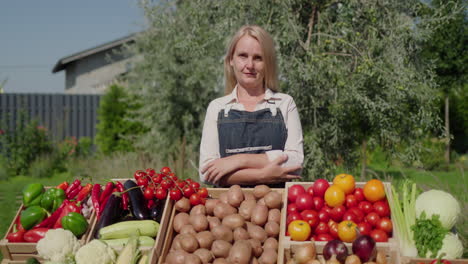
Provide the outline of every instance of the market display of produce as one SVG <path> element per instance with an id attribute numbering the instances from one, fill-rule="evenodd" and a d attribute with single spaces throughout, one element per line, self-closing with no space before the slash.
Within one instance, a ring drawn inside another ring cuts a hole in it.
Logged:
<path id="1" fill-rule="evenodd" d="M 357 183 L 351 174 L 338 174 L 331 183 L 324 179 L 318 179 L 313 182 L 287 182 L 285 189 L 272 189 L 265 185 L 243 188 L 237 185 L 226 188 L 207 188 L 190 179 L 179 179 L 168 166 L 157 171 L 151 168 L 135 171 L 131 179 L 113 179 L 103 184 L 83 183 L 79 180 L 64 182 L 51 188 L 34 182 L 24 187 L 22 195 L 23 202 L 0 245 L 4 258 L 2 264 L 29 263 L 121 264 L 168 263 L 219 263 L 354 264 L 361 263 L 378 264 L 395 263 L 399 264 L 468 263 L 462 257 L 463 245 L 454 227 L 463 212 L 459 203 L 451 194 L 438 190 L 420 191 L 415 184 L 408 181 L 397 187 L 376 179 Z"/>

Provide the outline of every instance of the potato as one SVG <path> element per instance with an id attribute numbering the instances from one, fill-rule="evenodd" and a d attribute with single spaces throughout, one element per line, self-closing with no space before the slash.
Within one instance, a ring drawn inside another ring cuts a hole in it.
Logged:
<path id="1" fill-rule="evenodd" d="M 182 212 L 175 215 L 177 216 L 174 217 L 173 224 L 174 230 L 178 233 L 180 233 L 181 228 L 185 225 L 188 225 L 190 221 L 189 220 L 189 215 L 186 213 Z"/>
<path id="2" fill-rule="evenodd" d="M 250 236 L 247 231 L 247 230 L 242 227 L 237 227 L 239 228 L 235 228 L 233 232 L 233 236 L 234 240 L 247 240 L 251 237 Z"/>
<path id="3" fill-rule="evenodd" d="M 250 221 L 251 217 L 251 214 L 253 210 L 256 205 L 256 201 L 254 200 L 244 200 L 241 204 L 239 208 L 239 213 L 245 220 Z"/>
<path id="4" fill-rule="evenodd" d="M 171 249 L 171 250 L 175 250 L 182 249 L 180 242 L 180 237 L 181 235 L 179 234 L 175 236 L 172 242 Z"/>
<path id="5" fill-rule="evenodd" d="M 261 227 L 260 226 L 251 224 L 252 225 L 248 225 L 248 229 L 247 230 L 249 234 L 252 239 L 256 239 L 263 243 L 267 238 L 267 234 L 265 230 Z"/>
<path id="6" fill-rule="evenodd" d="M 219 195 L 219 199 L 220 201 L 225 203 L 228 204 L 229 204 L 228 193 L 229 192 L 224 192 Z"/>
<path id="7" fill-rule="evenodd" d="M 193 234 L 182 234 L 180 237 L 180 241 L 181 247 L 182 249 L 189 253 L 193 253 L 195 250 L 199 248 L 199 245 L 197 240 Z"/>
<path id="8" fill-rule="evenodd" d="M 217 240 L 222 240 L 226 241 L 230 243 L 233 241 L 233 233 L 231 229 L 223 225 L 221 225 L 212 229 L 211 231 L 216 241 Z"/>
<path id="9" fill-rule="evenodd" d="M 238 227 L 243 227 L 245 223 L 245 221 L 243 217 L 239 214 L 231 214 L 233 215 L 229 215 L 223 218 L 222 223 L 222 225 L 226 226 L 232 229 L 233 230 Z"/>
<path id="10" fill-rule="evenodd" d="M 268 218 L 268 207 L 257 203 L 257 204 L 254 208 L 251 215 L 251 222 L 254 224 L 261 226 L 263 226 L 266 222 Z"/>
<path id="11" fill-rule="evenodd" d="M 237 213 L 237 209 L 226 203 L 222 202 L 221 202 L 217 204 L 216 205 L 214 209 L 214 215 L 220 219 L 222 219 L 227 216 L 233 214 Z"/>
<path id="12" fill-rule="evenodd" d="M 266 199 L 262 198 L 258 200 L 257 203 L 257 204 L 261 205 L 265 205 L 266 206 L 265 200 Z"/>
<path id="13" fill-rule="evenodd" d="M 256 201 L 256 199 L 252 192 L 244 192 L 244 200 L 252 200 Z"/>
<path id="14" fill-rule="evenodd" d="M 206 207 L 204 205 L 200 204 L 195 206 L 190 210 L 190 216 L 192 216 L 198 214 L 206 215 Z"/>
<path id="15" fill-rule="evenodd" d="M 246 240 L 251 244 L 252 248 L 252 252 L 253 256 L 258 257 L 260 257 L 263 252 L 263 250 L 262 245 L 260 241 L 256 239 L 248 239 L 250 240 Z"/>
<path id="16" fill-rule="evenodd" d="M 234 243 L 229 253 L 228 261 L 234 264 L 249 264 L 252 256 L 252 248 L 251 244 L 247 241 L 241 241 L 239 240 Z"/>
<path id="17" fill-rule="evenodd" d="M 188 224 L 190 225 L 185 225 L 181 228 L 180 233 L 181 234 L 187 234 L 191 233 L 192 234 L 196 234 L 197 232 L 192 225 Z"/>
<path id="18" fill-rule="evenodd" d="M 256 199 L 260 199 L 264 197 L 265 195 L 271 191 L 270 187 L 266 185 L 256 185 L 253 190 L 253 194 Z"/>
<path id="19" fill-rule="evenodd" d="M 185 257 L 189 254 L 183 250 L 179 249 L 171 252 L 166 256 L 166 258 L 165 262 L 167 263 L 176 264 L 184 264 Z"/>
<path id="20" fill-rule="evenodd" d="M 186 255 L 184 259 L 184 263 L 189 264 L 201 264 L 202 262 L 198 255 L 193 254 L 189 254 L 187 255 Z"/>
<path id="21" fill-rule="evenodd" d="M 207 220 L 209 224 L 209 229 L 211 230 L 215 227 L 221 225 L 221 222 L 219 218 L 211 216 L 207 216 Z"/>
<path id="22" fill-rule="evenodd" d="M 211 250 L 211 251 L 215 257 L 220 258 L 227 258 L 229 255 L 230 250 L 232 246 L 231 243 L 228 242 L 223 240 L 215 240 L 212 245 Z"/>
<path id="23" fill-rule="evenodd" d="M 214 260 L 213 264 L 231 264 L 224 258 L 218 258 Z"/>
<path id="24" fill-rule="evenodd" d="M 278 235 L 280 231 L 280 227 L 278 223 L 271 221 L 273 222 L 267 222 L 264 227 L 265 230 L 268 237 L 278 237 Z"/>
<path id="25" fill-rule="evenodd" d="M 220 200 L 216 199 L 207 199 L 205 203 L 206 214 L 209 215 L 213 215 L 214 209 L 216 205 L 216 204 L 220 202 Z"/>
<path id="26" fill-rule="evenodd" d="M 207 218 L 204 214 L 196 214 L 189 217 L 189 219 L 190 224 L 191 224 L 197 232 L 200 232 L 208 229 L 208 225 L 209 225 Z"/>
<path id="27" fill-rule="evenodd" d="M 176 211 L 182 212 L 186 212 L 190 211 L 191 207 L 189 199 L 185 197 L 183 197 L 178 201 L 174 204 Z"/>
<path id="28" fill-rule="evenodd" d="M 210 249 L 215 238 L 214 238 L 213 234 L 209 231 L 203 231 L 196 234 L 195 237 L 197 240 L 200 248 Z"/>
<path id="29" fill-rule="evenodd" d="M 257 258 L 256 257 L 252 257 L 250 263 L 251 264 L 259 264 Z"/>
<path id="30" fill-rule="evenodd" d="M 198 248 L 193 254 L 198 256 L 203 264 L 207 264 L 212 262 L 213 259 L 213 255 L 210 250 L 209 250 L 205 248 Z"/>
<path id="31" fill-rule="evenodd" d="M 234 207 L 239 207 L 239 206 L 242 202 L 244 199 L 244 195 L 240 186 L 238 185 L 233 185 L 229 188 L 228 193 L 228 203 Z"/>
<path id="32" fill-rule="evenodd" d="M 277 260 L 278 256 L 276 250 L 274 250 L 270 248 L 266 249 L 265 249 L 261 256 L 258 260 L 259 264 L 273 264 L 277 263 Z"/>
<path id="33" fill-rule="evenodd" d="M 281 221 L 281 211 L 279 209 L 275 208 L 269 210 L 268 215 L 267 222 L 277 222 L 279 225 Z"/>
<path id="34" fill-rule="evenodd" d="M 263 248 L 265 249 L 270 248 L 275 250 L 276 252 L 278 249 L 278 240 L 276 238 L 270 237 L 266 239 L 263 244 Z"/>
<path id="35" fill-rule="evenodd" d="M 281 208 L 282 202 L 282 198 L 281 194 L 275 191 L 272 191 L 270 192 L 264 196 L 265 203 L 268 208 L 270 209 L 279 208 L 277 209 Z"/>

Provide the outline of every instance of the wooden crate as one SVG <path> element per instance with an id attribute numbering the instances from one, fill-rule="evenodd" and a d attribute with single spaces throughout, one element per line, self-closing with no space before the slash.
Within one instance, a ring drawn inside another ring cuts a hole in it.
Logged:
<path id="1" fill-rule="evenodd" d="M 34 257 L 40 259 L 37 254 L 36 247 L 37 243 L 29 243 L 25 242 L 17 243 L 11 243 L 6 239 L 8 234 L 12 232 L 15 224 L 15 221 L 25 206 L 21 205 L 11 223 L 6 233 L 4 238 L 0 242 L 0 249 L 3 255 L 4 259 L 9 261 L 24 261 L 29 258 Z M 95 217 L 94 210 L 92 214 L 88 221 L 89 226 L 87 231 L 82 236 L 79 240 L 81 244 L 85 244 L 89 238 L 92 227 L 95 223 Z M 16 263 L 12 262 L 10 263 Z"/>
<path id="2" fill-rule="evenodd" d="M 163 264 L 166 256 L 167 256 L 172 245 L 172 241 L 174 238 L 176 234 L 174 231 L 173 226 L 173 220 L 175 216 L 176 212 L 175 207 L 174 207 L 171 212 L 169 225 L 168 224 L 164 245 L 162 249 L 162 252 L 159 259 L 157 263 L 159 264 Z M 220 194 L 229 190 L 229 188 L 207 188 L 208 190 L 209 195 L 214 198 L 219 198 Z M 284 199 L 284 189 L 279 189 L 273 188 L 270 190 L 279 192 L 283 197 L 283 201 Z M 243 188 L 242 190 L 245 192 L 253 192 L 253 188 Z M 281 240 L 282 236 L 280 235 L 278 239 L 278 244 L 281 246 L 282 242 Z M 155 264 L 155 262 L 150 262 L 151 264 Z M 278 259 L 278 263 L 280 263 L 279 258 Z"/>
<path id="3" fill-rule="evenodd" d="M 285 236 L 286 230 L 287 205 L 288 203 L 287 196 L 288 188 L 293 185 L 298 184 L 302 185 L 306 189 L 311 186 L 314 182 L 287 182 L 285 186 L 285 192 L 283 196 L 283 208 L 281 212 L 282 214 L 281 216 L 280 235 L 282 243 L 280 243 L 279 248 L 278 257 L 279 259 L 278 264 L 286 263 L 287 259 L 287 255 L 289 252 L 291 245 L 300 244 L 305 242 L 295 241 L 291 241 L 290 236 Z M 394 228 L 393 235 L 388 242 L 380 242 L 376 243 L 378 250 L 385 253 L 389 264 L 400 264 L 400 257 L 397 237 L 398 233 Z M 384 181 L 384 186 L 386 193 L 388 202 L 392 200 L 391 187 L 390 183 Z M 316 241 L 315 244 L 318 255 L 322 255 L 323 249 L 327 242 L 320 241 Z M 360 187 L 362 188 L 365 184 L 365 182 L 357 182 L 355 187 Z M 348 248 L 349 252 L 351 252 L 351 243 L 344 243 Z M 395 225 L 392 219 L 392 223 L 395 228 Z M 330 181 L 330 185 L 332 184 Z"/>
<path id="4" fill-rule="evenodd" d="M 419 258 L 414 258 L 402 257 L 401 259 L 401 263 L 404 264 L 421 264 L 419 263 L 429 264 L 432 260 L 433 259 Z M 450 259 L 449 261 L 453 264 L 468 264 L 468 259 Z"/>

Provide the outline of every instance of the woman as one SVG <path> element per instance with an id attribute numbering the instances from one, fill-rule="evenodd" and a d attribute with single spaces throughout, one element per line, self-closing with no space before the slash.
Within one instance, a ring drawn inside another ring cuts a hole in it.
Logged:
<path id="1" fill-rule="evenodd" d="M 291 96 L 277 92 L 278 88 L 277 66 L 273 39 L 267 32 L 258 26 L 243 26 L 233 37 L 228 47 L 224 62 L 226 96 L 214 100 L 209 104 L 204 124 L 200 150 L 200 175 L 201 181 L 216 185 L 225 186 L 236 184 L 245 185 L 268 184 L 274 186 L 278 183 L 284 186 L 284 182 L 300 178 L 297 174 L 300 170 L 303 160 L 303 142 L 302 131 L 298 112 L 295 103 Z"/>

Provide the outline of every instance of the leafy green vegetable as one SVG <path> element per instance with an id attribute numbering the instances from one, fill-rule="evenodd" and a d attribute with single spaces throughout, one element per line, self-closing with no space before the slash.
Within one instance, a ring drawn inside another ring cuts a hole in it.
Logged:
<path id="1" fill-rule="evenodd" d="M 438 215 L 432 215 L 431 219 L 426 218 L 425 212 L 422 213 L 415 223 L 411 228 L 413 232 L 413 238 L 420 257 L 426 257 L 426 252 L 432 252 L 431 258 L 435 258 L 437 253 L 442 247 L 442 242 L 445 236 L 449 231 L 443 227 Z"/>

